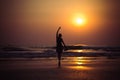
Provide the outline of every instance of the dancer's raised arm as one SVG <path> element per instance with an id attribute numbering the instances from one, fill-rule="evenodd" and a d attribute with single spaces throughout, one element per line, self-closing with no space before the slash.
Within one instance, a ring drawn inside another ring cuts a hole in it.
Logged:
<path id="1" fill-rule="evenodd" d="M 62 27 L 59 27 L 56 33 L 56 37 L 58 37 L 58 34 L 61 28 Z"/>

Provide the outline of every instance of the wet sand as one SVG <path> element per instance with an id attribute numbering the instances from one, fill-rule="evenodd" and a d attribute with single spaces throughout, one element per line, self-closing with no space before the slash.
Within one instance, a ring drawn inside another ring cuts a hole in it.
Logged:
<path id="1" fill-rule="evenodd" d="M 58 68 L 57 65 L 57 59 L 55 58 L 44 58 L 36 59 L 38 58 L 28 59 L 11 59 L 5 60 L 7 59 L 0 60 L 0 80 L 120 80 L 120 58 L 114 59 L 108 59 L 105 57 L 95 57 L 91 58 L 77 57 L 72 57 L 68 58 L 63 58 L 62 60 L 62 64 L 61 68 Z"/>

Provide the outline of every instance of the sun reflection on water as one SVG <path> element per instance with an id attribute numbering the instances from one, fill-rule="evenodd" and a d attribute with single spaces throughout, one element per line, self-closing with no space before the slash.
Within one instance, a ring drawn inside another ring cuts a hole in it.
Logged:
<path id="1" fill-rule="evenodd" d="M 83 64 L 82 58 L 84 57 L 78 57 L 76 58 L 77 60 L 76 64 L 80 65 Z"/>
<path id="2" fill-rule="evenodd" d="M 95 53 L 106 52 L 102 50 L 98 50 L 88 49 L 82 49 L 74 50 L 70 49 L 72 50 L 68 50 L 65 52 L 69 52 L 78 53 Z"/>
<path id="3" fill-rule="evenodd" d="M 83 52 L 83 50 L 76 50 L 76 52 Z"/>
<path id="4" fill-rule="evenodd" d="M 75 64 L 71 66 L 68 67 L 72 69 L 83 70 L 91 70 L 93 68 L 89 66 L 88 65 L 91 60 L 87 59 L 85 58 L 87 57 L 75 57 L 74 60 L 75 61 L 71 64 Z"/>

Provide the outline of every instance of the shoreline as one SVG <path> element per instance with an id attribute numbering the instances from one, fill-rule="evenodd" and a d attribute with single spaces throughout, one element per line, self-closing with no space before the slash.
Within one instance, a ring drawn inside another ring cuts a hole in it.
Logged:
<path id="1" fill-rule="evenodd" d="M 45 58 L 41 59 L 37 58 L 37 59 L 18 60 L 14 60 L 0 61 L 0 68 L 1 80 L 9 80 L 7 79 L 16 80 L 119 80 L 120 78 L 120 58 L 116 59 L 108 59 L 105 57 L 71 57 L 66 58 L 66 57 L 62 59 L 61 64 L 62 65 L 61 68 L 58 68 L 57 63 L 57 59 L 55 58 Z"/>

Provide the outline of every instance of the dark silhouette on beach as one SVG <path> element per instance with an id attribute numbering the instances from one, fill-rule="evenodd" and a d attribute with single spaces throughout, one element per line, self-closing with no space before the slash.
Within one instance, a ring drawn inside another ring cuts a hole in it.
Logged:
<path id="1" fill-rule="evenodd" d="M 62 66 L 61 65 L 61 54 L 63 53 L 63 49 L 65 49 L 65 47 L 66 47 L 64 42 L 62 38 L 62 34 L 60 33 L 59 32 L 61 28 L 62 27 L 59 27 L 56 33 L 56 49 L 58 60 L 58 67 Z"/>

